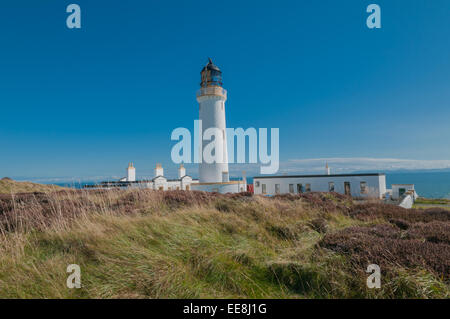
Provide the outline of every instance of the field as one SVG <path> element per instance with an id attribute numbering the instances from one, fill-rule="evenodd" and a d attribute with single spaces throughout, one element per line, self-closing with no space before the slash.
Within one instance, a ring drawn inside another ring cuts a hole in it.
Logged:
<path id="1" fill-rule="evenodd" d="M 51 193 L 36 193 L 0 196 L 0 298 L 448 298 L 450 278 L 450 211 L 441 209 L 411 210 L 376 203 L 354 204 L 350 198 L 337 194 L 314 193 L 266 198 L 249 194 L 221 195 L 201 192 L 134 190 L 106 190 L 76 191 L 65 190 Z M 381 289 L 369 289 L 366 285 L 368 264 L 377 264 L 382 268 Z M 66 267 L 70 264 L 80 264 L 82 289 L 68 289 Z"/>
<path id="2" fill-rule="evenodd" d="M 448 199 L 435 199 L 419 198 L 415 201 L 414 208 L 419 208 L 424 209 L 432 207 L 438 207 L 444 209 L 450 210 L 450 200 Z"/>

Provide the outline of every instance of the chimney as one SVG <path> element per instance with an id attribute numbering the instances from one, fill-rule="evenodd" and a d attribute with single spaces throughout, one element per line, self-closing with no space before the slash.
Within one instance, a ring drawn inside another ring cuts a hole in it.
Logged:
<path id="1" fill-rule="evenodd" d="M 164 171 L 162 165 L 158 163 L 157 165 L 156 163 L 155 173 L 155 177 L 160 176 L 164 176 Z"/>
<path id="2" fill-rule="evenodd" d="M 180 179 L 185 176 L 186 176 L 186 170 L 183 165 L 182 163 L 178 169 L 178 179 Z"/>
<path id="3" fill-rule="evenodd" d="M 134 167 L 132 162 L 130 162 L 127 169 L 127 180 L 128 182 L 132 182 L 136 181 L 136 178 L 135 167 Z"/>

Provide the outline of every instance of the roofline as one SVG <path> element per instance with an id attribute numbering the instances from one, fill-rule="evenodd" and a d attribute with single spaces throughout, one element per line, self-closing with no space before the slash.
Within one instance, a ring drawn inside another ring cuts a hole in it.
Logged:
<path id="1" fill-rule="evenodd" d="M 255 179 L 260 179 L 279 178 L 307 178 L 328 177 L 356 177 L 361 176 L 359 177 L 368 176 L 384 176 L 387 174 L 383 173 L 368 173 L 366 174 L 340 174 L 320 175 L 296 175 L 276 176 L 257 176 L 252 178 Z"/>
<path id="2" fill-rule="evenodd" d="M 199 183 L 195 183 L 195 185 L 222 185 L 239 184 L 244 184 L 244 182 L 242 181 L 231 181 L 227 182 L 211 182 Z M 193 185 L 192 183 L 191 185 Z"/>

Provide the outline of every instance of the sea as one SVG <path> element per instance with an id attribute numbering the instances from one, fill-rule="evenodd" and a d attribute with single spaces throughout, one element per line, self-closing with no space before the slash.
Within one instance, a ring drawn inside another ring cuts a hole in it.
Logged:
<path id="1" fill-rule="evenodd" d="M 416 191 L 421 197 L 430 198 L 443 198 L 450 199 L 450 172 L 410 172 L 400 173 L 394 172 L 396 173 L 386 173 L 386 178 L 387 188 L 391 188 L 391 184 L 414 184 Z M 53 183 L 60 186 L 69 187 L 80 188 L 84 185 L 95 184 L 95 182 L 86 180 L 87 181 L 79 181 L 76 183 L 65 182 Z M 248 184 L 254 182 L 250 176 L 247 180 Z"/>

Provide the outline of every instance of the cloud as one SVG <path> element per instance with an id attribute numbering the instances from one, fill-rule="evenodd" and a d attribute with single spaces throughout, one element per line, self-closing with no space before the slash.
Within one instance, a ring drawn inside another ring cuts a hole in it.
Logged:
<path id="1" fill-rule="evenodd" d="M 450 169 L 450 160 L 417 160 L 405 159 L 383 158 L 370 158 L 362 157 L 360 158 L 328 158 L 306 159 L 292 159 L 282 164 L 283 168 L 288 170 L 297 169 L 323 171 L 325 163 L 329 163 L 327 164 L 336 171 L 350 171 L 373 170 L 413 170 L 436 169 Z"/>
<path id="2" fill-rule="evenodd" d="M 280 163 L 280 168 L 278 174 L 310 174 L 325 173 L 325 166 L 327 162 L 333 174 L 346 173 L 358 171 L 385 171 L 408 170 L 446 169 L 450 169 L 450 160 L 418 160 L 406 159 L 384 158 L 373 158 L 361 157 L 359 158 L 323 158 L 301 159 L 291 159 Z M 260 175 L 259 165 L 254 164 L 250 165 L 240 164 L 230 164 L 230 171 L 233 173 L 239 173 L 243 170 L 247 171 L 247 176 L 256 175 Z"/>

